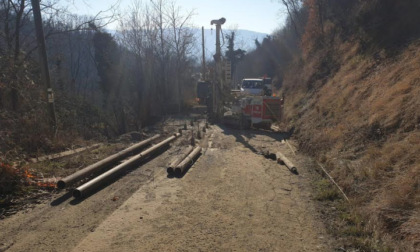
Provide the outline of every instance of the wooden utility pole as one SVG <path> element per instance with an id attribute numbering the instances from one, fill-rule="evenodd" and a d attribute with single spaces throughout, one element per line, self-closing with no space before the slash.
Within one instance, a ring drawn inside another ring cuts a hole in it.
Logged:
<path id="1" fill-rule="evenodd" d="M 54 94 L 51 85 L 50 75 L 49 72 L 47 55 L 44 34 L 39 0 L 31 0 L 33 11 L 37 40 L 40 60 L 42 79 L 46 86 L 48 102 L 48 107 L 50 119 L 50 124 L 52 128 L 54 136 L 57 129 L 57 121 L 55 112 L 54 101 Z"/>

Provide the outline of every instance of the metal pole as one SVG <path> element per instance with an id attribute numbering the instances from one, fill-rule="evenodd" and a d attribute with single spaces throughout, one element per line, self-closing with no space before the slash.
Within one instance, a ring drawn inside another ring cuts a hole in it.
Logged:
<path id="1" fill-rule="evenodd" d="M 204 31 L 204 26 L 202 26 L 202 65 L 203 69 L 202 70 L 202 74 L 203 76 L 202 77 L 204 82 L 207 78 L 206 77 L 206 67 L 205 52 L 205 48 Z"/>
<path id="2" fill-rule="evenodd" d="M 129 147 L 124 150 L 117 153 L 97 162 L 62 179 L 57 182 L 57 187 L 60 189 L 67 187 L 84 178 L 94 173 L 99 171 L 112 163 L 123 159 L 130 155 L 133 152 L 140 149 L 159 137 L 161 136 L 158 134 L 154 136 Z"/>
<path id="3" fill-rule="evenodd" d="M 182 162 L 176 166 L 175 171 L 175 173 L 178 177 L 179 176 L 184 172 L 186 168 L 201 152 L 202 148 L 199 146 L 195 148 Z"/>
<path id="4" fill-rule="evenodd" d="M 286 166 L 292 173 L 297 174 L 298 172 L 296 168 L 292 162 L 284 156 L 281 152 L 277 152 L 276 154 L 276 158 L 278 163 L 283 162 Z"/>
<path id="5" fill-rule="evenodd" d="M 216 63 L 219 63 L 221 60 L 221 51 L 220 38 L 221 24 L 219 23 L 217 24 L 216 25 L 216 50 L 215 59 Z"/>
<path id="6" fill-rule="evenodd" d="M 216 70 L 216 78 L 215 89 L 215 93 L 214 98 L 215 96 L 214 105 L 214 112 L 216 115 L 216 121 L 220 120 L 221 114 L 220 116 L 220 111 L 221 85 L 221 56 L 220 39 L 220 35 L 221 25 L 220 24 L 216 24 L 216 52 L 215 56 Z"/>
<path id="7" fill-rule="evenodd" d="M 163 141 L 144 151 L 139 154 L 134 156 L 125 162 L 111 169 L 77 188 L 73 191 L 73 195 L 75 198 L 79 198 L 94 190 L 96 188 L 102 183 L 108 179 L 112 177 L 128 167 L 128 166 L 132 165 L 137 162 L 142 160 L 158 150 L 176 139 L 181 134 L 177 133 Z"/>
<path id="8" fill-rule="evenodd" d="M 175 167 L 189 155 L 193 150 L 193 146 L 190 145 L 190 146 L 181 153 L 181 155 L 177 156 L 169 165 L 167 169 L 167 173 L 170 174 L 172 174 L 174 171 Z"/>
<path id="9" fill-rule="evenodd" d="M 51 86 L 50 74 L 49 73 L 47 53 L 46 50 L 44 34 L 39 0 L 31 0 L 33 11 L 37 39 L 39 55 L 41 63 L 41 69 L 42 79 L 46 85 L 48 101 L 48 107 L 50 119 L 50 124 L 52 128 L 55 136 L 57 128 L 57 121 L 55 112 L 54 99 L 54 95 L 53 90 Z"/>

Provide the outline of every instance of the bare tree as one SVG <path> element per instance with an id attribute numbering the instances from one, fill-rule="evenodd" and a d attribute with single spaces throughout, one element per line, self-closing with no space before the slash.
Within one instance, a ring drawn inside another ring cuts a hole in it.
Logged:
<path id="1" fill-rule="evenodd" d="M 175 100 L 178 105 L 178 111 L 182 110 L 181 109 L 182 98 L 182 91 L 181 80 L 184 76 L 186 70 L 188 66 L 188 59 L 192 53 L 194 38 L 194 34 L 191 28 L 191 19 L 194 14 L 193 10 L 182 15 L 180 7 L 176 6 L 175 3 L 171 3 L 168 9 L 167 15 L 172 34 L 170 38 L 171 46 L 175 53 L 175 64 L 174 83 L 176 94 Z"/>
<path id="2" fill-rule="evenodd" d="M 1 21 L 0 26 L 1 30 L 0 35 L 0 47 L 3 42 L 5 46 L 2 53 L 8 57 L 9 61 L 7 69 L 7 75 L 11 77 L 9 84 L 6 91 L 10 94 L 10 98 L 12 109 L 16 110 L 19 106 L 20 80 L 22 68 L 20 65 L 31 58 L 33 52 L 37 49 L 37 45 L 31 17 L 32 9 L 30 6 L 30 1 L 22 0 L 0 0 Z M 114 20 L 116 16 L 114 9 L 117 2 L 107 10 L 99 12 L 95 16 L 88 18 L 78 18 L 74 15 L 69 13 L 66 8 L 60 5 L 58 0 L 48 1 L 42 3 L 41 8 L 44 15 L 44 24 L 45 36 L 48 44 L 49 38 L 54 35 L 57 36 L 64 33 L 70 33 L 78 31 L 97 29 L 106 25 Z M 77 67 L 72 69 L 73 71 L 72 75 L 79 75 L 80 68 Z M 68 38 L 74 36 L 72 33 Z M 80 62 L 81 58 L 75 60 Z M 0 90 L 0 94 L 5 92 Z M 4 96 L 0 95 L 0 100 Z M 61 35 L 60 39 L 64 39 Z"/>
<path id="3" fill-rule="evenodd" d="M 168 65 L 170 58 L 170 47 L 167 36 L 168 31 L 169 27 L 168 21 L 166 15 L 166 10 L 168 2 L 167 0 L 150 0 L 152 10 L 151 15 L 151 20 L 154 26 L 158 33 L 157 42 L 156 52 L 155 56 L 159 63 L 160 72 L 157 79 L 159 88 L 162 92 L 157 93 L 159 101 L 163 104 L 171 94 L 169 87 L 168 80 Z"/>
<path id="4" fill-rule="evenodd" d="M 299 10 L 302 6 L 302 0 L 281 0 L 281 2 L 286 8 L 288 15 L 293 26 L 297 36 L 299 36 L 300 33 L 298 27 L 302 27 L 301 16 L 300 18 Z M 298 24 L 299 22 L 299 26 Z"/>
<path id="5" fill-rule="evenodd" d="M 150 3 L 142 4 L 137 1 L 133 2 L 128 15 L 121 23 L 121 43 L 136 55 L 140 63 L 138 68 L 139 72 L 143 74 L 141 78 L 143 86 L 143 94 L 148 94 L 146 100 L 154 96 L 153 108 L 158 110 L 167 108 L 172 105 L 177 105 L 178 111 L 180 110 L 182 103 L 182 80 L 186 78 L 186 72 L 192 52 L 194 39 L 191 27 L 191 19 L 193 12 L 184 12 L 177 6 L 175 2 L 169 3 L 164 0 L 152 0 Z"/>
<path id="6" fill-rule="evenodd" d="M 135 99 L 135 103 L 139 109 L 134 112 L 136 120 L 135 120 L 137 127 L 141 127 L 141 120 L 147 116 L 147 111 L 148 101 L 150 98 L 150 87 L 146 85 L 148 83 L 146 75 L 149 71 L 145 68 L 148 68 L 147 59 L 147 52 L 152 45 L 153 38 L 156 38 L 157 32 L 151 25 L 149 7 L 142 5 L 140 1 L 135 1 L 130 5 L 130 10 L 126 18 L 120 20 L 119 37 L 120 44 L 130 52 L 135 58 L 134 64 L 136 69 L 134 89 Z"/>

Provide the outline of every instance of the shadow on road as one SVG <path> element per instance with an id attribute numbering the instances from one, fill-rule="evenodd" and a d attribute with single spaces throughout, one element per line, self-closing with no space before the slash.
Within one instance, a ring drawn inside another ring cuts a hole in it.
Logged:
<path id="1" fill-rule="evenodd" d="M 236 142 L 238 142 L 242 144 L 253 152 L 258 153 L 261 151 L 254 148 L 248 141 L 255 138 L 258 136 L 265 136 L 269 137 L 273 139 L 273 141 L 281 141 L 290 138 L 293 133 L 293 128 L 291 131 L 287 132 L 278 132 L 270 130 L 260 129 L 250 128 L 252 129 L 237 129 L 223 125 L 218 125 L 223 131 L 225 135 L 231 135 L 235 137 L 236 138 Z"/>
<path id="2" fill-rule="evenodd" d="M 82 202 L 98 192 L 111 185 L 123 177 L 129 174 L 136 169 L 145 164 L 151 161 L 169 149 L 169 145 L 142 161 L 140 161 L 115 174 L 111 177 L 100 182 L 97 187 L 96 187 L 87 193 L 82 196 L 84 197 L 79 198 L 75 198 L 69 202 L 72 205 L 76 205 Z M 51 206 L 57 206 L 63 203 L 72 197 L 72 190 L 61 196 L 50 203 Z M 96 176 L 92 176 L 93 179 Z M 88 181 L 83 181 L 86 182 Z"/>
<path id="3" fill-rule="evenodd" d="M 72 197 L 72 191 L 69 191 L 67 192 L 61 196 L 50 203 L 51 206 L 57 206 L 68 200 L 68 199 Z"/>
<path id="4" fill-rule="evenodd" d="M 261 146 L 260 145 L 261 149 L 257 150 L 254 146 L 255 144 L 251 145 L 249 140 L 253 140 L 259 136 L 263 136 L 271 138 L 273 142 L 276 142 L 289 139 L 294 131 L 294 127 L 288 132 L 278 132 L 270 130 L 258 129 L 253 128 L 247 130 L 243 130 L 231 128 L 224 125 L 217 125 L 222 129 L 224 134 L 234 136 L 237 142 L 241 143 L 245 147 L 249 149 L 253 152 L 257 154 L 263 155 L 265 158 L 273 160 L 277 162 L 282 165 L 284 165 L 288 168 L 290 172 L 296 175 L 300 175 L 299 174 L 295 167 L 293 170 L 286 166 L 286 164 L 281 161 L 278 161 L 275 150 L 264 150 L 265 146 L 264 142 Z M 261 141 L 268 143 L 271 140 L 266 139 Z"/>

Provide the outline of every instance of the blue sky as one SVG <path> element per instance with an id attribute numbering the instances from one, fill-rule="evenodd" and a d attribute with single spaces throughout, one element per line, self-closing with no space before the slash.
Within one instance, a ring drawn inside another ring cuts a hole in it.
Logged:
<path id="1" fill-rule="evenodd" d="M 204 26 L 206 28 L 211 28 L 210 23 L 211 19 L 218 19 L 224 16 L 227 20 L 223 28 L 242 29 L 265 33 L 272 33 L 276 29 L 282 26 L 286 15 L 281 5 L 278 0 L 190 0 L 176 0 L 176 3 L 185 11 L 189 11 L 194 10 L 193 23 L 198 27 Z M 117 2 L 117 0 L 66 0 L 65 2 L 71 7 L 70 11 L 84 15 L 93 15 L 102 10 L 105 10 Z M 119 8 L 123 12 L 129 8 L 133 0 L 120 0 Z M 116 23 L 107 28 L 116 29 Z M 150 0 L 142 0 L 146 2 Z"/>

